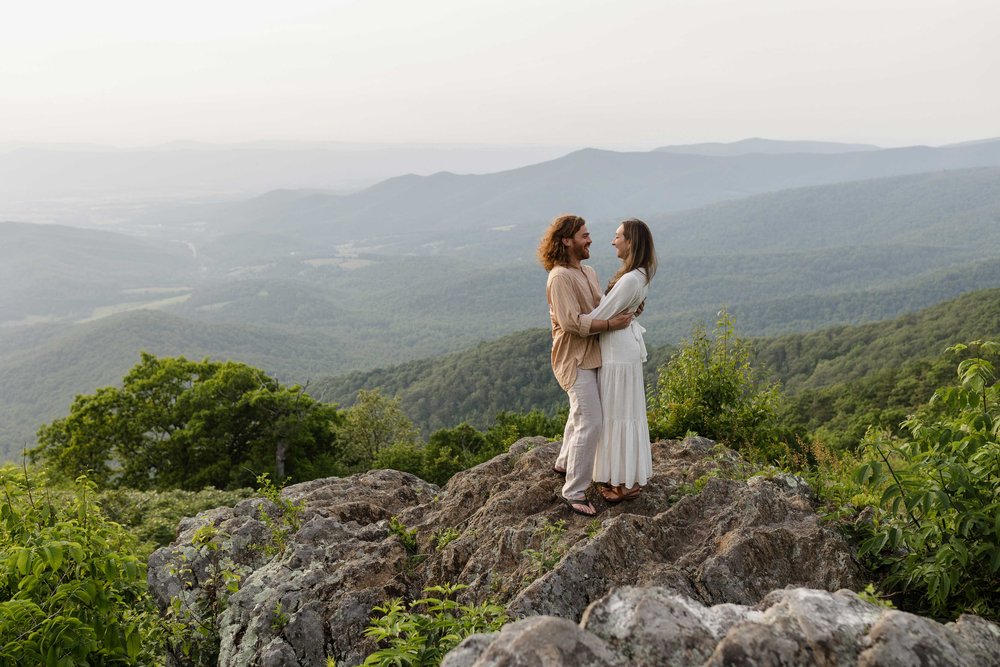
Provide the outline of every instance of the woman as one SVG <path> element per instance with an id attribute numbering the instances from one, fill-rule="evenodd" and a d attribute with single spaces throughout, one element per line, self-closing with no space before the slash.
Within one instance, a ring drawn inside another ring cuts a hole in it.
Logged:
<path id="1" fill-rule="evenodd" d="M 645 330 L 633 320 L 631 325 L 621 330 L 600 333 L 601 364 L 598 375 L 603 415 L 603 427 L 594 464 L 593 477 L 601 494 L 608 502 L 615 503 L 636 497 L 652 473 L 652 464 L 642 364 L 647 356 L 642 334 Z M 611 281 L 597 308 L 591 313 L 591 317 L 604 319 L 624 311 L 635 312 L 645 301 L 650 282 L 656 270 L 656 256 L 651 232 L 645 222 L 632 218 L 624 221 L 617 229 L 612 244 L 622 265 Z"/>

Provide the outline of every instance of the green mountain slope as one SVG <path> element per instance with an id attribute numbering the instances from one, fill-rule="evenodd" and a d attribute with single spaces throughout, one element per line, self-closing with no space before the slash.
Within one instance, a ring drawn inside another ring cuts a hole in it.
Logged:
<path id="1" fill-rule="evenodd" d="M 984 168 L 938 172 L 796 189 L 744 198 L 738 201 L 721 203 L 656 219 L 671 241 L 669 252 L 673 254 L 747 254 L 802 251 L 826 248 L 934 246 L 944 248 L 988 248 L 995 252 L 1000 245 L 1000 168 Z"/>
<path id="2" fill-rule="evenodd" d="M 188 248 L 178 243 L 166 243 L 102 231 L 81 229 L 61 226 L 0 222 L 0 326 L 29 319 L 82 319 L 90 316 L 95 308 L 136 301 L 151 301 L 182 292 L 197 276 L 197 265 Z"/>
<path id="3" fill-rule="evenodd" d="M 855 326 L 832 327 L 813 332 L 757 340 L 755 347 L 757 360 L 792 393 L 861 379 L 876 369 L 901 365 L 914 359 L 940 356 L 946 347 L 956 343 L 1000 337 L 1000 289 L 988 289 L 969 293 L 937 305 L 887 321 Z"/>
<path id="4" fill-rule="evenodd" d="M 895 401 L 915 405 L 928 399 L 926 387 L 941 379 L 939 374 L 929 373 L 932 368 L 952 369 L 951 364 L 936 364 L 947 345 L 979 338 L 1000 337 L 1000 288 L 973 292 L 920 311 L 889 320 L 860 326 L 839 326 L 808 333 L 754 340 L 755 364 L 781 383 L 793 397 L 806 391 L 834 387 L 836 395 L 878 373 L 890 372 L 879 378 L 883 389 L 888 381 L 902 383 Z M 351 404 L 358 389 L 379 389 L 390 395 L 399 395 L 404 409 L 425 431 L 451 426 L 463 420 L 484 428 L 499 410 L 559 409 L 566 397 L 553 378 L 549 363 L 549 331 L 541 329 L 522 332 L 460 352 L 381 369 L 322 379 L 313 384 L 315 395 L 346 405 Z M 649 384 L 654 380 L 656 369 L 668 360 L 671 346 L 663 346 L 650 350 L 650 358 L 645 367 Z M 875 402 L 879 387 L 864 386 Z M 906 364 L 911 364 L 912 374 L 896 372 Z"/>

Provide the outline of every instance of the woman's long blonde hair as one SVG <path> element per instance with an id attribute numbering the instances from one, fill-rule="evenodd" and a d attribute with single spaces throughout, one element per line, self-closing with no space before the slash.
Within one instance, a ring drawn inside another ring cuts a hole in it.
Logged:
<path id="1" fill-rule="evenodd" d="M 541 239 L 537 252 L 537 257 L 547 272 L 558 266 L 564 266 L 569 263 L 569 259 L 567 246 L 562 243 L 562 238 L 571 238 L 586 224 L 584 218 L 574 215 L 565 215 L 555 218 Z"/>
<path id="2" fill-rule="evenodd" d="M 617 273 L 613 276 L 608 285 L 606 293 L 610 291 L 620 278 L 630 271 L 637 269 L 644 269 L 647 285 L 651 280 L 656 272 L 657 262 L 654 244 L 651 232 L 645 222 L 635 218 L 630 218 L 622 222 L 623 236 L 630 244 L 629 251 Z"/>

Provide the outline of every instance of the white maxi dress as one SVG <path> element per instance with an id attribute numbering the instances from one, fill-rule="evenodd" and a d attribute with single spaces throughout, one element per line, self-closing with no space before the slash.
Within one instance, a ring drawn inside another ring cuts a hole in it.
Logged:
<path id="1" fill-rule="evenodd" d="M 645 329 L 634 320 L 627 328 L 601 333 L 599 337 L 602 361 L 598 374 L 603 416 L 603 427 L 594 463 L 593 480 L 616 485 L 623 484 L 629 489 L 636 484 L 645 485 L 652 473 L 651 449 L 646 411 L 645 387 L 642 366 L 648 357 L 643 337 Z M 635 311 L 646 298 L 648 287 L 644 269 L 636 269 L 623 275 L 590 315 L 597 319 L 608 319 L 624 311 Z"/>

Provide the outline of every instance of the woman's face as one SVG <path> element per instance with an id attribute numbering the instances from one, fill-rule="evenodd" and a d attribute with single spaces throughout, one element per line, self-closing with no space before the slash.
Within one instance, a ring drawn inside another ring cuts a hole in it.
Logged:
<path id="1" fill-rule="evenodd" d="M 612 244 L 616 250 L 616 255 L 619 259 L 623 260 L 627 257 L 630 250 L 631 242 L 625 238 L 624 231 L 624 225 L 620 225 L 617 229 Z"/>

